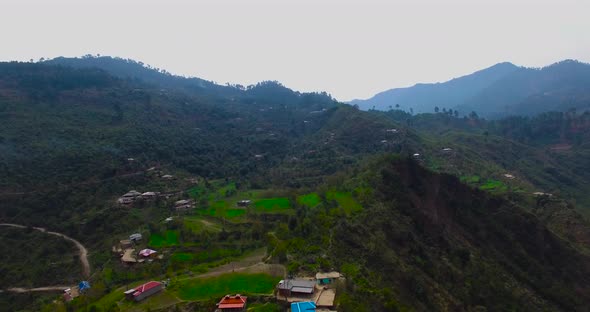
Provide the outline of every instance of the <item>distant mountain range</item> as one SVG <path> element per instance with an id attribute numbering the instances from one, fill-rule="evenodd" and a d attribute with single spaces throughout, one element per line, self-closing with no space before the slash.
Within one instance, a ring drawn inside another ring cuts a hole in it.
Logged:
<path id="1" fill-rule="evenodd" d="M 533 115 L 548 111 L 586 110 L 590 109 L 590 65 L 573 60 L 565 60 L 540 69 L 519 67 L 511 63 L 500 63 L 477 72 L 442 83 L 418 84 L 411 87 L 391 89 L 377 94 L 368 100 L 353 100 L 349 104 L 357 105 L 362 109 L 388 110 L 398 107 L 405 110 L 412 109 L 414 113 L 435 112 L 435 107 L 456 110 L 463 116 L 473 111 L 480 115 L 489 118 L 496 118 L 512 115 Z"/>

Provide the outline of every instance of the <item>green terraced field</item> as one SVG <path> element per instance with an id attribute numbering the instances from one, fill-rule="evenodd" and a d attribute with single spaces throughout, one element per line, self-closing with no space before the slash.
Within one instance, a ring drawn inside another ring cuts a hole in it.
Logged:
<path id="1" fill-rule="evenodd" d="M 148 246 L 155 248 L 176 246 L 179 244 L 178 235 L 177 231 L 176 231 L 169 230 L 164 233 L 164 235 L 158 234 L 151 234 Z"/>
<path id="2" fill-rule="evenodd" d="M 289 199 L 284 197 L 278 198 L 272 198 L 262 199 L 255 201 L 255 207 L 256 211 L 261 212 L 273 212 L 286 210 L 292 207 L 290 205 Z"/>
<path id="3" fill-rule="evenodd" d="M 309 193 L 311 194 L 301 195 L 297 197 L 297 202 L 302 205 L 312 208 L 318 205 L 321 201 L 321 199 L 317 193 Z"/>
<path id="4" fill-rule="evenodd" d="M 330 191 L 326 193 L 326 199 L 329 201 L 335 200 L 338 204 L 346 213 L 350 213 L 362 210 L 362 206 L 354 199 L 351 193 L 345 192 Z"/>
<path id="5" fill-rule="evenodd" d="M 193 253 L 179 252 L 171 255 L 171 259 L 174 261 L 184 262 L 188 262 L 193 260 L 195 256 Z"/>
<path id="6" fill-rule="evenodd" d="M 184 218 L 184 226 L 190 230 L 195 233 L 200 233 L 204 231 L 217 232 L 221 231 L 221 227 L 219 224 L 209 221 L 197 216 L 189 216 Z"/>
<path id="7" fill-rule="evenodd" d="M 204 300 L 212 298 L 217 298 L 227 294 L 233 294 L 237 293 L 244 294 L 270 294 L 273 290 L 280 278 L 266 274 L 255 274 L 231 273 L 214 277 L 202 279 L 198 278 L 179 281 L 173 288 L 179 298 L 183 300 Z"/>

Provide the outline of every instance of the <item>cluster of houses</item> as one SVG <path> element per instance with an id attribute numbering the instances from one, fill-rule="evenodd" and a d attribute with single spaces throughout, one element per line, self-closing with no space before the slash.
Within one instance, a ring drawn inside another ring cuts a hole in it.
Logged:
<path id="1" fill-rule="evenodd" d="M 131 205 L 138 200 L 144 200 L 148 201 L 156 199 L 158 197 L 159 193 L 155 192 L 147 192 L 141 193 L 135 190 L 131 190 L 123 195 L 116 200 L 119 205 L 123 205 L 127 206 Z"/>
<path id="2" fill-rule="evenodd" d="M 337 272 L 330 272 L 326 273 L 317 273 L 315 278 L 287 279 L 279 282 L 277 286 L 277 300 L 284 301 L 290 304 L 291 312 L 329 312 L 334 307 L 335 291 L 334 285 L 336 281 L 342 278 L 341 274 Z M 226 295 L 218 302 L 216 312 L 241 312 L 246 311 L 247 297 L 239 294 L 234 295 Z"/>
<path id="3" fill-rule="evenodd" d="M 277 300 L 285 301 L 291 304 L 291 312 L 308 311 L 312 312 L 329 311 L 334 307 L 334 300 L 336 295 L 336 291 L 334 285 L 343 276 L 338 272 L 329 272 L 327 273 L 317 273 L 315 278 L 287 279 L 279 282 L 277 286 Z"/>
<path id="4" fill-rule="evenodd" d="M 160 197 L 167 199 L 173 196 L 176 196 L 181 193 L 176 192 L 170 193 L 166 193 L 154 192 L 150 191 L 142 193 L 135 190 L 131 190 L 123 195 L 117 199 L 117 204 L 124 206 L 130 206 L 139 200 L 146 201 L 152 201 Z M 173 208 L 177 212 L 185 212 L 195 208 L 195 204 L 194 200 L 190 199 L 183 199 L 175 202 Z"/>
<path id="5" fill-rule="evenodd" d="M 142 235 L 138 233 L 130 235 L 128 239 L 121 240 L 117 246 L 113 246 L 113 253 L 119 256 L 122 263 L 127 264 L 141 263 L 146 262 L 150 262 L 156 259 L 161 259 L 164 257 L 156 251 L 148 248 L 142 249 L 136 253 L 136 249 L 135 247 L 138 242 L 142 240 Z"/>
<path id="6" fill-rule="evenodd" d="M 326 273 L 317 273 L 315 278 L 299 279 L 291 279 L 281 280 L 277 286 L 277 300 L 284 301 L 290 304 L 291 312 L 330 312 L 334 305 L 334 299 L 336 294 L 334 285 L 336 281 L 342 278 L 341 274 L 337 272 L 330 272 Z M 138 302 L 158 293 L 167 286 L 167 282 L 150 281 L 130 289 L 124 292 L 125 297 L 129 300 Z M 221 298 L 217 304 L 215 312 L 242 312 L 246 311 L 248 297 L 239 294 L 233 295 L 228 294 Z"/>

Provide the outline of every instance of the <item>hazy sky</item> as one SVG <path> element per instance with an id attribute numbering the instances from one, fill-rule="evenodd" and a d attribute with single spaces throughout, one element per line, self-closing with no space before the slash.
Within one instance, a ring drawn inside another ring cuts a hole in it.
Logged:
<path id="1" fill-rule="evenodd" d="M 444 81 L 504 61 L 510 61 L 518 65 L 540 67 L 569 57 L 590 63 L 590 0 L 362 0 L 128 0 L 0 0 L 0 60 L 28 60 L 32 58 L 97 54 L 136 59 L 174 73 L 199 77 L 221 83 L 226 82 L 248 84 L 263 80 L 277 80 L 294 89 L 304 91 L 325 90 L 340 100 L 371 97 L 374 93 L 390 88 L 408 86 L 418 82 Z"/>

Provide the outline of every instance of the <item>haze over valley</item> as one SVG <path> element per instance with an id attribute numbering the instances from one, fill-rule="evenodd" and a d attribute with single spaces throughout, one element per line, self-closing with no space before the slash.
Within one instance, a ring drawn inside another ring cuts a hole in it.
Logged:
<path id="1" fill-rule="evenodd" d="M 286 311 L 587 311 L 590 304 L 590 80 L 587 4 L 579 1 L 378 1 L 230 1 L 69 1 L 10 0 L 0 5 L 0 27 L 7 30 L 0 62 L 0 311 L 217 311 L 281 312 Z"/>

